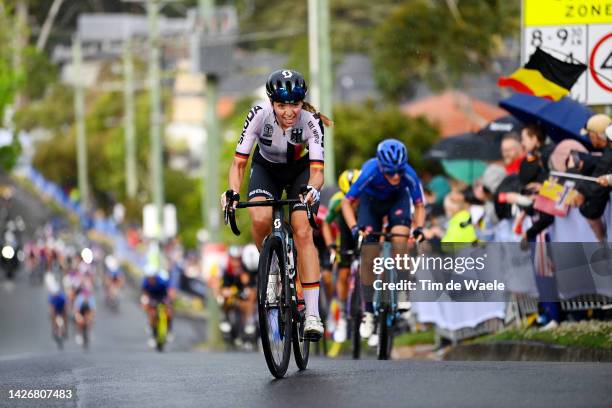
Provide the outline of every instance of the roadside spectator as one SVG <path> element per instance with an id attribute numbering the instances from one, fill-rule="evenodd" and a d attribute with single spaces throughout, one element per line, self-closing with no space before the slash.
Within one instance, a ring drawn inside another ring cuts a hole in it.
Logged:
<path id="1" fill-rule="evenodd" d="M 467 211 L 468 206 L 462 193 L 456 191 L 452 191 L 444 198 L 444 206 L 446 214 L 449 220 L 445 235 L 442 239 L 442 243 L 464 243 L 475 242 L 478 240 L 475 229 L 471 221 L 470 213 Z"/>
<path id="2" fill-rule="evenodd" d="M 612 119 L 606 115 L 602 114 L 598 114 L 593 116 L 589 119 L 582 132 L 584 134 L 588 134 L 594 148 L 598 148 L 603 149 L 603 153 L 592 172 L 589 176 L 599 178 L 598 183 L 583 181 L 577 183 L 577 187 L 578 193 L 575 198 L 574 205 L 579 206 L 580 212 L 587 220 L 599 242 L 605 242 L 606 235 L 605 226 L 601 218 L 609 201 L 611 189 L 607 177 L 601 177 L 612 173 L 612 138 L 605 133 L 612 133 L 608 128 L 612 125 Z"/>
<path id="3" fill-rule="evenodd" d="M 521 142 L 527 154 L 526 159 L 520 164 L 519 177 L 524 193 L 538 194 L 542 184 L 548 178 L 548 170 L 545 165 L 548 161 L 548 157 L 552 151 L 553 146 L 545 146 L 546 137 L 542 128 L 537 125 L 529 125 L 523 129 L 521 136 Z M 527 231 L 523 233 L 523 239 L 529 242 L 534 242 L 538 234 L 550 226 L 554 221 L 554 216 L 543 212 L 534 210 L 533 206 L 530 205 L 525 208 L 526 213 L 532 217 L 533 224 Z"/>
<path id="4" fill-rule="evenodd" d="M 525 156 L 524 148 L 521 143 L 521 138 L 517 132 L 510 132 L 503 137 L 501 145 L 501 153 L 504 163 L 505 169 L 507 174 L 516 174 L 519 172 L 520 166 Z"/>

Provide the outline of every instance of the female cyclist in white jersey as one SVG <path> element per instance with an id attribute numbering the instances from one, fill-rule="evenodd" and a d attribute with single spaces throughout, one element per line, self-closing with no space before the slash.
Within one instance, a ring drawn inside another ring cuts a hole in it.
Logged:
<path id="1" fill-rule="evenodd" d="M 299 72 L 285 69 L 271 72 L 266 84 L 266 90 L 269 100 L 256 104 L 248 113 L 229 173 L 229 190 L 221 198 L 223 209 L 227 205 L 234 205 L 240 200 L 239 191 L 253 146 L 257 143 L 252 160 L 248 193 L 248 201 L 261 201 L 269 199 L 280 199 L 285 190 L 289 199 L 301 198 L 302 203 L 292 206 L 290 218 L 295 242 L 300 254 L 298 258 L 298 271 L 303 289 L 306 308 L 305 332 L 315 338 L 323 335 L 323 327 L 319 316 L 318 303 L 320 272 L 317 253 L 313 240 L 313 235 L 305 211 L 305 202 L 311 204 L 316 214 L 324 177 L 324 144 L 323 123 L 329 126 L 332 122 L 304 100 L 307 90 L 306 82 Z M 249 214 L 252 221 L 253 239 L 260 250 L 264 239 L 271 231 L 272 207 L 249 207 Z M 308 193 L 304 196 L 299 195 L 302 185 L 307 185 Z M 226 197 L 231 197 L 228 203 Z"/>

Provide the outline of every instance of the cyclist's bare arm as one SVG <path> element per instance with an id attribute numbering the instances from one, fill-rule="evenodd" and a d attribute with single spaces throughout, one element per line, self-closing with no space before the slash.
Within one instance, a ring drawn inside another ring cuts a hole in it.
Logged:
<path id="1" fill-rule="evenodd" d="M 323 185 L 324 181 L 324 171 L 322 167 L 315 166 L 311 165 L 310 168 L 310 175 L 309 179 L 308 184 L 314 187 L 318 190 L 320 191 Z"/>
<path id="2" fill-rule="evenodd" d="M 330 225 L 326 222 L 323 222 L 321 231 L 325 242 L 325 245 L 328 247 L 332 244 L 334 243 L 332 232 Z"/>
<path id="3" fill-rule="evenodd" d="M 412 226 L 414 228 L 423 228 L 425 223 L 426 214 L 425 207 L 423 203 L 420 203 L 415 205 L 414 213 L 413 217 Z"/>
<path id="4" fill-rule="evenodd" d="M 240 191 L 240 187 L 244 178 L 248 160 L 248 158 L 244 158 L 235 156 L 232 162 L 229 172 L 229 188 L 237 192 Z"/>
<path id="5" fill-rule="evenodd" d="M 355 216 L 355 212 L 352 205 L 351 200 L 347 198 L 344 198 L 341 203 L 342 214 L 345 220 L 348 227 L 351 228 L 358 224 Z"/>

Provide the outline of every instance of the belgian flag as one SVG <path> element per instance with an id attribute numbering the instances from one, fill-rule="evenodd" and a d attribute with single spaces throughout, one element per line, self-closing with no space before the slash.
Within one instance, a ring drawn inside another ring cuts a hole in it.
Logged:
<path id="1" fill-rule="evenodd" d="M 586 69 L 586 65 L 569 63 L 560 60 L 543 51 L 541 48 L 537 48 L 526 64 L 508 77 L 501 77 L 498 81 L 498 85 L 502 87 L 510 87 L 521 93 L 525 93 L 545 98 L 556 101 L 569 94 L 571 88 Z"/>

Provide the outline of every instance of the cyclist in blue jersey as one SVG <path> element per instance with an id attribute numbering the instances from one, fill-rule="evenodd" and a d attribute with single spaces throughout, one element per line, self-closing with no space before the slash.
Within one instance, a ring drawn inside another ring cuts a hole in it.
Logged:
<path id="1" fill-rule="evenodd" d="M 52 333 L 56 334 L 60 337 L 65 337 L 67 333 L 65 329 L 65 325 L 67 321 L 67 303 L 65 294 L 62 292 L 61 287 L 55 279 L 53 275 L 47 275 L 46 281 L 49 292 L 48 300 L 49 304 L 49 313 L 51 321 Z M 61 328 L 60 326 L 58 317 L 61 318 Z"/>
<path id="2" fill-rule="evenodd" d="M 72 307 L 77 333 L 75 339 L 78 345 L 83 345 L 85 341 L 85 332 L 91 328 L 95 315 L 96 306 L 95 303 L 95 299 L 90 289 L 85 285 L 81 285 L 76 291 Z"/>
<path id="3" fill-rule="evenodd" d="M 368 232 L 381 231 L 385 216 L 391 233 L 402 234 L 411 234 L 418 243 L 424 239 L 423 228 L 426 214 L 424 205 L 422 185 L 415 171 L 408 163 L 408 154 L 405 145 L 397 139 L 387 139 L 378 144 L 376 157 L 365 162 L 361 170 L 360 176 L 352 185 L 342 202 L 342 212 L 346 222 L 355 238 L 362 231 Z M 372 302 L 367 302 L 363 322 L 360 328 L 360 333 L 364 338 L 368 338 L 372 335 L 374 328 L 374 320 Z M 402 242 L 406 238 L 398 237 L 393 237 L 392 242 Z M 352 205 L 358 200 L 357 217 Z M 366 241 L 376 241 L 377 237 L 365 237 Z M 414 207 L 414 214 L 411 214 L 411 207 Z"/>
<path id="4" fill-rule="evenodd" d="M 145 266 L 144 277 L 141 287 L 142 293 L 140 300 L 143 308 L 147 313 L 152 333 L 154 339 L 156 335 L 157 304 L 164 303 L 166 307 L 168 323 L 168 337 L 171 338 L 170 332 L 172 331 L 172 314 L 171 301 L 173 294 L 169 279 L 166 279 L 159 274 L 156 268 L 149 265 Z"/>

